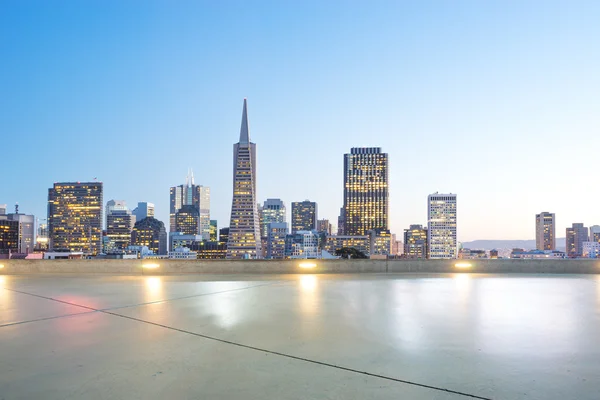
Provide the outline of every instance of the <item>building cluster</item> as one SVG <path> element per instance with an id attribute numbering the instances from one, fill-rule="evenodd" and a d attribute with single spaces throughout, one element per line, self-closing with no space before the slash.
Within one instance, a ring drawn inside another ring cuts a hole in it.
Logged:
<path id="1" fill-rule="evenodd" d="M 279 198 L 270 198 L 259 204 L 256 188 L 256 144 L 250 141 L 247 104 L 244 99 L 239 140 L 233 147 L 233 194 L 229 226 L 219 229 L 217 221 L 210 219 L 210 188 L 195 183 L 193 172 L 189 170 L 185 184 L 170 187 L 170 208 L 168 227 L 156 218 L 154 204 L 140 201 L 132 211 L 123 200 L 110 200 L 104 205 L 102 182 L 57 182 L 48 191 L 48 210 L 46 222 L 37 220 L 33 216 L 19 213 L 17 204 L 14 213 L 7 213 L 7 205 L 0 205 L 0 258 L 31 258 L 43 251 L 46 258 L 102 257 L 117 258 L 142 257 L 167 257 L 181 259 L 245 259 L 332 258 L 343 256 L 380 258 L 394 257 L 432 259 L 456 259 L 499 258 L 499 252 L 460 248 L 457 239 L 457 194 L 431 193 L 427 199 L 427 225 L 411 224 L 404 232 L 403 241 L 389 231 L 389 196 L 388 155 L 378 147 L 354 147 L 343 158 L 343 202 L 335 230 L 328 219 L 319 219 L 317 202 L 308 200 L 292 202 L 289 227 L 286 204 Z M 535 215 L 536 250 L 512 249 L 511 258 L 550 259 L 570 257 L 598 258 L 600 254 L 600 226 L 585 227 L 583 223 L 574 223 L 566 231 L 566 251 L 556 250 L 555 214 L 546 212 Z"/>
<path id="2" fill-rule="evenodd" d="M 354 147 L 343 157 L 343 200 L 336 232 L 328 219 L 319 219 L 317 202 L 308 200 L 292 202 L 289 227 L 284 201 L 272 197 L 259 204 L 256 187 L 256 144 L 250 141 L 247 104 L 244 99 L 239 140 L 233 147 L 233 193 L 229 226 L 219 229 L 216 220 L 210 220 L 210 188 L 195 183 L 193 172 L 189 171 L 185 184 L 171 187 L 168 228 L 156 218 L 153 203 L 141 202 L 132 211 L 123 200 L 109 200 L 104 207 L 103 182 L 56 182 L 48 192 L 48 211 L 46 223 L 38 223 L 37 243 L 34 232 L 35 222 L 33 216 L 0 213 L 0 252 L 32 253 L 35 247 L 46 252 L 46 258 L 103 257 L 115 258 L 138 257 L 156 257 L 216 259 L 241 259 L 332 258 L 342 255 L 360 257 L 396 257 L 403 253 L 405 257 L 440 259 L 458 258 L 456 194 L 434 194 L 428 195 L 428 226 L 412 225 L 404 233 L 404 247 L 389 230 L 389 196 L 388 155 L 378 147 Z"/>

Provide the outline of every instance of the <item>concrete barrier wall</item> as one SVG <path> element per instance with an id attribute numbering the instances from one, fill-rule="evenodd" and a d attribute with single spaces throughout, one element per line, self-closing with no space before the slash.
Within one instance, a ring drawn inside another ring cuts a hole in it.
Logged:
<path id="1" fill-rule="evenodd" d="M 579 274 L 600 274 L 600 260 L 512 260 L 508 259 L 492 260 L 242 260 L 238 261 L 228 260 L 164 260 L 0 260 L 0 274 L 10 275 L 17 274 L 69 273 L 82 274 L 110 274 L 143 275 L 222 273 L 260 273 L 264 274 L 295 273 L 452 273 L 456 272 L 475 273 L 522 273 L 527 274 L 536 273 L 562 274 L 566 273 Z"/>

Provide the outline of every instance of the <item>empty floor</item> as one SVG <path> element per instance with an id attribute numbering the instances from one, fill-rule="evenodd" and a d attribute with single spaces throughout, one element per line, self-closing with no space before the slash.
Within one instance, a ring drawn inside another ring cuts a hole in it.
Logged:
<path id="1" fill-rule="evenodd" d="M 45 275 L 0 276 L 0 399 L 160 399 L 164 398 L 277 399 L 600 399 L 600 279 L 598 275 L 472 275 L 466 274 L 422 275 L 201 275 L 167 276 Z"/>

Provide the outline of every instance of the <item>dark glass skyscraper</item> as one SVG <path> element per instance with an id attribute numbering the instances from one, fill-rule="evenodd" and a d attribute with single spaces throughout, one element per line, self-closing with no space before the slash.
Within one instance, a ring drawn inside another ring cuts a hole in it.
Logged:
<path id="1" fill-rule="evenodd" d="M 381 152 L 381 148 L 351 148 L 351 154 L 344 154 L 344 231 L 344 235 L 366 235 L 368 231 L 375 229 L 388 230 L 389 197 L 388 188 L 388 154 Z"/>
<path id="2" fill-rule="evenodd" d="M 233 183 L 233 194 L 227 251 L 227 259 L 260 258 L 262 254 L 256 191 L 256 145 L 250 141 L 247 112 L 247 102 L 244 98 L 243 111 L 239 143 L 234 144 Z"/>
<path id="3" fill-rule="evenodd" d="M 95 255 L 101 252 L 102 244 L 103 186 L 102 182 L 71 182 L 69 183 L 55 183 L 53 187 L 49 189 L 48 200 L 48 209 L 49 247 L 51 251 L 80 251 L 88 254 Z"/>

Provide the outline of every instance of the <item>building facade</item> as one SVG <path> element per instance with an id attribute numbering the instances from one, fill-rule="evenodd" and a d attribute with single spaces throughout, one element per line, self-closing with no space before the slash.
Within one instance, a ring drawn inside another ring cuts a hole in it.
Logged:
<path id="1" fill-rule="evenodd" d="M 182 233 L 186 235 L 191 235 L 200 234 L 200 216 L 197 207 L 190 205 L 183 205 L 175 214 L 175 232 Z M 209 238 L 204 239 L 204 235 L 201 235 L 205 241 L 209 239 Z"/>
<path id="2" fill-rule="evenodd" d="M 291 229 L 291 233 L 293 234 L 299 231 L 309 231 L 317 229 L 317 224 L 318 214 L 317 203 L 306 200 L 302 202 L 292 202 Z"/>
<path id="3" fill-rule="evenodd" d="M 167 255 L 167 233 L 163 222 L 158 220 L 153 217 L 147 217 L 135 223 L 131 236 L 131 246 L 146 247 L 156 255 Z"/>
<path id="4" fill-rule="evenodd" d="M 218 221 L 216 220 L 210 220 L 210 231 L 209 240 L 212 241 L 218 241 Z"/>
<path id="5" fill-rule="evenodd" d="M 357 236 L 353 235 L 337 235 L 333 236 L 328 236 L 324 245 L 324 249 L 331 254 L 335 254 L 336 250 L 339 250 L 343 248 L 354 248 L 359 251 L 363 252 L 365 255 L 369 255 L 370 239 L 368 235 Z"/>
<path id="6" fill-rule="evenodd" d="M 457 194 L 442 194 L 436 193 L 428 196 L 428 219 L 427 242 L 428 259 L 456 259 L 458 254 L 457 229 Z"/>
<path id="7" fill-rule="evenodd" d="M 321 259 L 321 252 L 319 248 L 319 237 L 316 231 L 303 231 L 301 230 L 286 236 L 285 243 L 285 257 L 293 259 Z"/>
<path id="8" fill-rule="evenodd" d="M 376 229 L 368 232 L 369 240 L 369 254 L 371 257 L 376 256 L 387 256 L 392 254 L 392 236 L 389 230 Z"/>
<path id="9" fill-rule="evenodd" d="M 582 256 L 588 258 L 599 258 L 600 254 L 600 242 L 596 241 L 588 241 L 583 243 L 583 252 Z"/>
<path id="10" fill-rule="evenodd" d="M 583 243 L 589 241 L 589 232 L 588 228 L 583 225 L 583 223 L 573 223 L 571 228 L 566 228 L 566 253 L 568 257 L 581 257 L 583 254 Z"/>
<path id="11" fill-rule="evenodd" d="M 104 253 L 123 252 L 131 245 L 131 234 L 135 221 L 135 217 L 128 208 L 125 201 L 121 200 L 111 200 L 107 202 L 106 209 L 106 231 L 107 245 L 104 249 Z"/>
<path id="12" fill-rule="evenodd" d="M 378 229 L 388 230 L 389 203 L 388 180 L 388 154 L 381 152 L 381 148 L 352 148 L 350 154 L 344 154 L 344 235 L 366 235 L 369 230 Z"/>
<path id="13" fill-rule="evenodd" d="M 257 206 L 256 177 L 256 145 L 250 141 L 247 111 L 247 102 L 245 98 L 244 101 L 239 143 L 234 144 L 233 181 L 233 194 L 227 248 L 227 259 L 256 259 L 262 257 L 262 247 L 260 233 L 260 224 Z"/>
<path id="14" fill-rule="evenodd" d="M 320 232 L 324 233 L 328 235 L 332 235 L 332 225 L 329 221 L 328 219 L 322 219 L 317 221 L 317 231 Z"/>
<path id="15" fill-rule="evenodd" d="M 154 217 L 155 215 L 155 206 L 153 203 L 145 202 L 138 202 L 137 206 L 132 212 L 132 213 L 135 217 L 135 221 L 140 221 L 145 218 L 150 217 Z"/>
<path id="16" fill-rule="evenodd" d="M 288 233 L 288 224 L 285 222 L 270 222 L 268 225 L 267 246 L 267 250 L 266 259 L 281 259 L 285 258 L 285 252 L 286 236 Z"/>
<path id="17" fill-rule="evenodd" d="M 286 207 L 284 202 L 280 199 L 267 199 L 259 209 L 260 221 L 261 238 L 267 238 L 269 234 L 269 230 L 268 225 L 271 223 L 282 223 L 286 222 Z"/>
<path id="18" fill-rule="evenodd" d="M 61 251 L 82 252 L 89 255 L 96 255 L 102 251 L 103 198 L 103 184 L 99 182 L 68 182 L 64 183 L 56 183 L 48 192 L 48 213 L 49 247 L 50 251 Z"/>
<path id="19" fill-rule="evenodd" d="M 555 213 L 543 212 L 536 215 L 536 250 L 555 250 L 556 246 L 555 225 Z"/>
<path id="20" fill-rule="evenodd" d="M 19 226 L 18 221 L 10 220 L 3 215 L 0 215 L 0 254 L 4 254 L 17 253 L 19 244 Z"/>
<path id="21" fill-rule="evenodd" d="M 600 242 L 600 225 L 591 225 L 589 229 L 589 241 L 594 242 Z"/>
<path id="22" fill-rule="evenodd" d="M 210 240 L 210 188 L 205 186 L 195 184 L 194 179 L 193 171 L 190 170 L 186 178 L 186 183 L 181 185 L 170 188 L 170 232 L 177 232 L 176 220 L 176 216 L 180 209 L 185 206 L 192 206 L 196 208 L 198 212 L 199 227 L 197 233 L 203 236 L 204 240 Z"/>
<path id="23" fill-rule="evenodd" d="M 409 228 L 404 230 L 404 256 L 407 258 L 420 258 L 422 259 L 427 258 L 428 251 L 427 250 L 427 228 L 420 225 L 413 224 L 409 226 Z"/>

